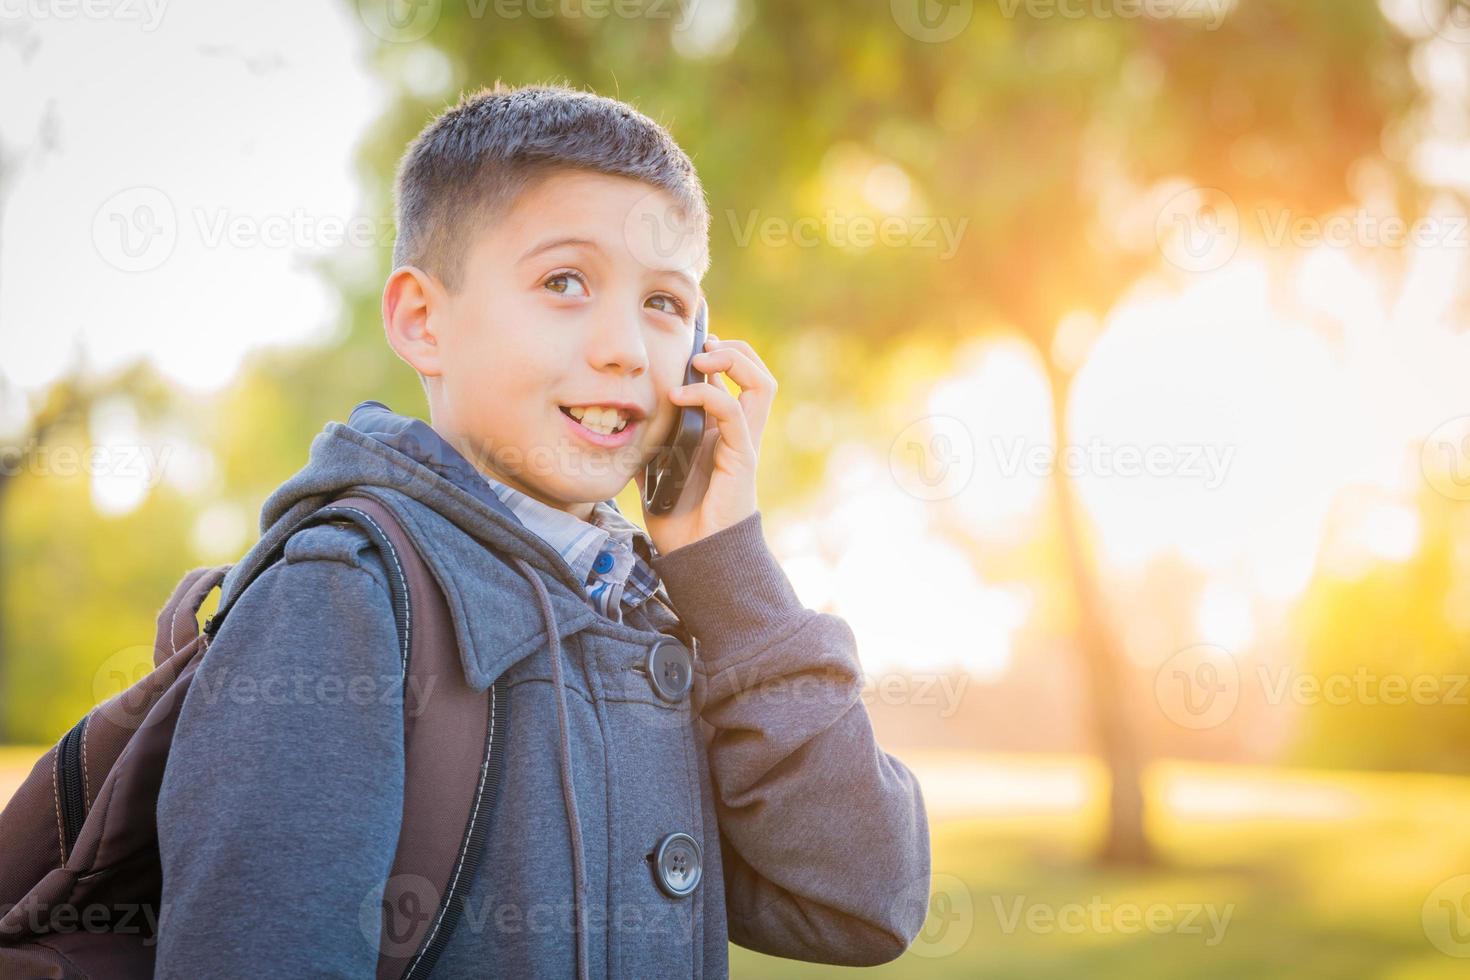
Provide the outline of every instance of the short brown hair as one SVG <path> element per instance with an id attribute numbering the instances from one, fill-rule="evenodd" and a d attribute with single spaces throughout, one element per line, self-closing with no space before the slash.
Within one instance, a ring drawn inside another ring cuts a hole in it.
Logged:
<path id="1" fill-rule="evenodd" d="M 683 222 L 704 244 L 698 278 L 708 269 L 709 209 L 693 163 L 663 126 L 620 101 L 562 86 L 546 85 L 507 87 L 499 83 L 468 95 L 430 122 L 408 147 L 399 165 L 395 189 L 397 235 L 393 252 L 393 266 L 415 265 L 432 273 L 452 291 L 458 289 L 473 228 L 504 214 L 527 188 L 555 171 L 578 169 L 640 180 L 671 195 Z"/>

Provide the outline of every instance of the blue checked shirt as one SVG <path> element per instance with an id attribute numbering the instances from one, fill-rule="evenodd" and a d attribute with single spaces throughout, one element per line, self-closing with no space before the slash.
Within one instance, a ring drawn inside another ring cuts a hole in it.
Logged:
<path id="1" fill-rule="evenodd" d="M 590 604 L 603 615 L 616 622 L 623 622 L 623 611 L 637 606 L 659 590 L 659 580 L 650 563 L 653 552 L 652 539 L 640 528 L 625 518 L 612 499 L 595 503 L 590 523 L 546 504 L 483 474 L 424 420 L 396 414 L 381 402 L 370 400 L 359 403 L 350 416 L 348 424 L 424 464 L 497 510 L 508 510 L 511 515 L 557 550 L 585 587 Z"/>
<path id="2" fill-rule="evenodd" d="M 540 501 L 482 474 L 482 478 L 523 524 L 558 551 L 584 584 L 592 605 L 605 616 L 621 623 L 623 607 L 636 607 L 658 589 L 658 579 L 646 559 L 651 553 L 651 544 L 646 533 L 625 518 L 612 500 L 596 502 L 590 523 Z"/>

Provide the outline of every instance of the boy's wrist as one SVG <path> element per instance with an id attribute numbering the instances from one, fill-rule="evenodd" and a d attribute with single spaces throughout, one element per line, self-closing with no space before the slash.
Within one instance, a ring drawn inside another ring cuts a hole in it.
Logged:
<path id="1" fill-rule="evenodd" d="M 699 641 L 704 657 L 715 658 L 726 652 L 759 646 L 762 640 L 806 610 L 765 540 L 759 510 L 737 523 L 652 559 L 651 565 L 665 585 L 681 621 Z"/>

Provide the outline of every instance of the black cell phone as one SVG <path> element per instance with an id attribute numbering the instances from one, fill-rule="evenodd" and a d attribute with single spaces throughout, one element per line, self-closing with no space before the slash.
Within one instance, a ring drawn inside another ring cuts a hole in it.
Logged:
<path id="1" fill-rule="evenodd" d="M 704 408 L 697 405 L 681 405 L 669 439 L 646 467 L 642 503 L 646 512 L 661 515 L 672 510 L 686 484 L 702 442 L 706 424 Z M 708 302 L 702 299 L 695 321 L 693 348 L 685 371 L 684 384 L 707 382 L 707 376 L 692 365 L 693 356 L 703 351 L 708 331 Z"/>

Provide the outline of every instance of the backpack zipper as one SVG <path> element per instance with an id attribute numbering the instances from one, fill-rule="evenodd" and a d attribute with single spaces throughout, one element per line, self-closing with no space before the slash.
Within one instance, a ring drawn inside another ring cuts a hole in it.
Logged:
<path id="1" fill-rule="evenodd" d="M 82 748 L 89 715 L 85 716 L 64 736 L 59 744 L 56 757 L 56 783 L 59 795 L 60 811 L 59 817 L 63 828 L 63 864 L 70 855 L 80 833 L 85 817 L 86 800 L 83 778 Z"/>

